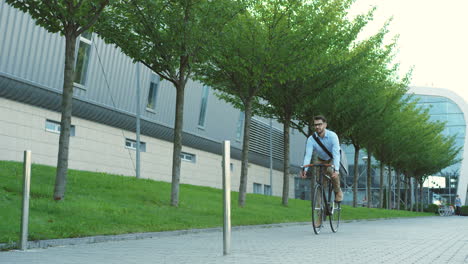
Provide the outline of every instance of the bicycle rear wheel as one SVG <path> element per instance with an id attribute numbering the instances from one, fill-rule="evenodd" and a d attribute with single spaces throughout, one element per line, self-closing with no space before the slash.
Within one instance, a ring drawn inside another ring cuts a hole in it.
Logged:
<path id="1" fill-rule="evenodd" d="M 329 203 L 330 205 L 330 212 L 329 219 L 331 228 L 334 233 L 336 233 L 338 230 L 340 224 L 341 210 L 341 203 L 339 203 L 335 202 L 335 194 L 332 190 L 332 192 Z"/>
<path id="2" fill-rule="evenodd" d="M 322 185 L 318 184 L 317 184 L 314 189 L 313 195 L 311 203 L 312 209 L 312 224 L 314 232 L 314 233 L 318 235 L 323 225 L 324 217 L 323 193 Z"/>

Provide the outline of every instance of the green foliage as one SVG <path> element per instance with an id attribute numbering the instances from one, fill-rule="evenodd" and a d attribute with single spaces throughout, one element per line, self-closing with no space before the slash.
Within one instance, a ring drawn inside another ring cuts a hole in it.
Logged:
<path id="1" fill-rule="evenodd" d="M 435 204 L 429 204 L 428 206 L 424 208 L 424 212 L 437 213 L 438 213 L 439 206 Z"/>
<path id="2" fill-rule="evenodd" d="M 466 204 L 465 206 L 461 206 L 461 207 L 460 211 L 461 215 L 466 216 L 468 216 L 468 207 Z"/>
<path id="3" fill-rule="evenodd" d="M 62 1 L 40 0 L 30 0 L 26 1 L 18 0 L 6 0 L 7 3 L 16 8 L 30 15 L 36 22 L 36 24 L 44 28 L 51 33 L 59 33 L 62 35 L 74 34 L 75 37 L 79 35 L 93 25 L 101 12 L 109 2 L 109 0 L 84 0 L 80 1 L 66 0 Z"/>
<path id="4" fill-rule="evenodd" d="M 64 238 L 131 233 L 214 227 L 222 226 L 223 221 L 222 200 L 222 191 L 219 189 L 181 184 L 181 201 L 178 208 L 170 206 L 169 194 L 171 190 L 169 183 L 101 173 L 69 170 L 67 201 L 58 203 L 51 200 L 51 194 L 54 187 L 55 168 L 33 164 L 31 175 L 29 240 Z M 244 208 L 236 206 L 237 192 L 232 192 L 232 222 L 233 226 L 293 222 L 305 222 L 310 220 L 310 201 L 306 201 L 291 199 L 288 207 L 281 206 L 281 198 L 254 194 L 249 194 L 250 204 Z M 10 243 L 18 240 L 20 231 L 22 191 L 22 163 L 0 161 L 0 243 Z M 406 213 L 400 211 L 358 210 L 344 206 L 343 219 L 354 219 L 421 216 L 426 214 Z"/>
<path id="5" fill-rule="evenodd" d="M 106 42 L 117 45 L 124 53 L 135 61 L 141 62 L 165 79 L 174 83 L 177 87 L 179 83 L 185 83 L 191 74 L 191 69 L 198 63 L 206 61 L 206 53 L 204 47 L 208 39 L 215 39 L 219 31 L 227 21 L 243 8 L 237 1 L 181 0 L 174 1 L 156 0 L 126 0 L 113 2 L 100 18 L 95 29 Z"/>

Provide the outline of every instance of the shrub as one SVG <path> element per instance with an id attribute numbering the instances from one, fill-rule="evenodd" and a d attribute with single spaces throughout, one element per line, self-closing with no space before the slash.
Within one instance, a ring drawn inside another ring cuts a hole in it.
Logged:
<path id="1" fill-rule="evenodd" d="M 468 206 L 462 206 L 461 209 L 461 215 L 468 216 Z"/>
<path id="2" fill-rule="evenodd" d="M 438 213 L 438 210 L 439 206 L 435 204 L 429 204 L 425 209 L 424 207 L 424 212 L 427 212 Z"/>

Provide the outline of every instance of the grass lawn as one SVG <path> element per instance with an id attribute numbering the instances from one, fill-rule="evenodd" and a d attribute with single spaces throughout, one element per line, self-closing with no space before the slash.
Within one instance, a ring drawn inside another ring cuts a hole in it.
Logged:
<path id="1" fill-rule="evenodd" d="M 39 165 L 32 165 L 29 231 L 29 240 L 81 237 L 87 236 L 175 230 L 223 226 L 222 190 L 212 188 L 180 184 L 180 203 L 178 208 L 170 207 L 170 183 L 92 172 L 69 170 L 64 201 L 57 202 L 52 199 L 55 179 L 55 167 Z M 238 192 L 232 192 L 231 216 L 233 226 L 310 221 L 310 201 L 290 199 L 288 208 L 281 205 L 281 198 L 248 193 L 245 207 L 240 209 L 237 205 Z M 22 194 L 22 163 L 14 162 L 0 161 L 0 243 L 11 243 L 19 240 L 21 216 Z M 357 219 L 427 216 L 433 216 L 433 213 L 419 213 L 403 211 L 361 208 L 343 207 L 342 220 Z"/>

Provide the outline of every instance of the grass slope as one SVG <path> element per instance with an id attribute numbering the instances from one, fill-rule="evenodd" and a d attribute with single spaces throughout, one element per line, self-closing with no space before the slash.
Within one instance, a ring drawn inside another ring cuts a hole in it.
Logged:
<path id="1" fill-rule="evenodd" d="M 170 183 L 92 172 L 69 170 L 67 181 L 65 200 L 58 202 L 52 200 L 55 178 L 55 167 L 33 164 L 32 169 L 29 232 L 29 240 L 80 237 L 97 235 L 174 230 L 223 226 L 222 190 L 212 188 L 181 184 L 180 189 L 180 206 L 176 208 L 170 206 Z M 232 192 L 232 225 L 251 225 L 275 223 L 310 221 L 310 201 L 290 199 L 288 208 L 281 205 L 281 198 L 254 194 L 247 194 L 246 207 L 240 209 L 237 205 L 238 192 Z M 14 162 L 0 161 L 0 243 L 9 243 L 19 240 L 21 216 L 22 192 L 22 163 Z M 342 219 L 357 219 L 426 216 L 434 214 L 350 207 L 344 206 Z"/>

